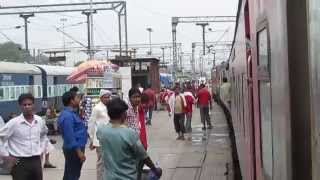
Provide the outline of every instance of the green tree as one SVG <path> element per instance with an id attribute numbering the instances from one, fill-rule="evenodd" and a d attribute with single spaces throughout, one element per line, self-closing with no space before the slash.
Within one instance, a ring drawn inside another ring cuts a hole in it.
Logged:
<path id="1" fill-rule="evenodd" d="M 4 43 L 0 43 L 0 61 L 20 62 L 31 62 L 29 61 L 33 58 L 32 57 L 28 51 L 24 50 L 20 44 L 17 44 L 13 42 L 6 42 Z"/>

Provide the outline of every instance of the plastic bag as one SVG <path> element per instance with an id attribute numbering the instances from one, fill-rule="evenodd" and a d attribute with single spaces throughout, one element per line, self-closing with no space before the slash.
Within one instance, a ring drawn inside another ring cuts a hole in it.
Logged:
<path id="1" fill-rule="evenodd" d="M 161 179 L 152 172 L 154 171 L 150 171 L 148 175 L 148 176 L 147 180 L 158 180 Z"/>
<path id="2" fill-rule="evenodd" d="M 148 176 L 147 180 L 159 180 L 160 178 L 156 175 L 155 175 L 153 171 L 150 170 L 148 174 Z M 156 168 L 159 168 L 159 162 L 156 162 L 156 166 L 155 164 Z"/>

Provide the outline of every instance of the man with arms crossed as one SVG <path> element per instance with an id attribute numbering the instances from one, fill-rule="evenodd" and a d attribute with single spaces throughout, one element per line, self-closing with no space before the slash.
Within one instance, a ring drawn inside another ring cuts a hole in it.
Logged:
<path id="1" fill-rule="evenodd" d="M 0 155 L 4 157 L 5 161 L 11 165 L 11 173 L 13 180 L 42 180 L 43 178 L 41 160 L 40 156 L 43 152 L 43 148 L 41 146 L 44 142 L 46 140 L 47 128 L 43 119 L 33 113 L 34 103 L 34 96 L 31 94 L 21 94 L 18 99 L 19 105 L 22 111 L 22 114 L 10 120 L 5 126 L 0 129 Z M 6 148 L 5 146 L 6 142 L 7 144 Z"/>

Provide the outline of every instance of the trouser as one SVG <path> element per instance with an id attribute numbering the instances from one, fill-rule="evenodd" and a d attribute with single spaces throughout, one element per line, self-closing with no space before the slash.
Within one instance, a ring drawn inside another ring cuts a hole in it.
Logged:
<path id="1" fill-rule="evenodd" d="M 185 114 L 183 113 L 179 114 L 174 114 L 174 125 L 175 129 L 178 134 L 183 133 L 181 134 L 185 133 L 185 124 L 184 126 L 185 117 L 184 119 Z"/>
<path id="2" fill-rule="evenodd" d="M 186 112 L 186 124 L 185 129 L 186 127 L 186 132 L 190 132 L 188 133 L 192 132 L 191 122 L 192 118 L 192 112 L 188 112 L 187 114 Z"/>
<path id="3" fill-rule="evenodd" d="M 67 151 L 69 150 L 64 150 L 65 162 L 65 166 L 63 180 L 79 180 L 81 173 L 81 169 L 83 164 L 80 160 L 75 150 Z M 84 152 L 84 148 L 82 151 Z"/>
<path id="4" fill-rule="evenodd" d="M 42 180 L 43 178 L 41 162 L 41 160 L 40 156 L 32 156 L 34 157 L 30 157 L 24 158 L 26 157 L 18 158 L 17 157 L 18 163 L 14 166 L 13 167 L 11 172 L 12 178 L 14 180 Z"/>
<path id="5" fill-rule="evenodd" d="M 102 151 L 101 147 L 97 147 L 96 149 L 97 157 L 97 164 L 96 162 L 97 170 L 97 180 L 104 180 L 105 169 L 103 161 L 102 152 Z"/>
<path id="6" fill-rule="evenodd" d="M 211 126 L 211 122 L 209 114 L 209 106 L 207 105 L 200 105 L 200 113 L 201 121 L 204 127 L 206 127 L 206 122 L 208 126 Z"/>
<path id="7" fill-rule="evenodd" d="M 153 113 L 154 107 L 150 107 L 146 108 L 146 120 L 148 124 L 151 124 L 152 117 Z"/>

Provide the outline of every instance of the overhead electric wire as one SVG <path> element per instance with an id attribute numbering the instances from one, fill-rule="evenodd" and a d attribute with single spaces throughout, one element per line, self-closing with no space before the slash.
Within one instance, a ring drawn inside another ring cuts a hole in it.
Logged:
<path id="1" fill-rule="evenodd" d="M 97 34 L 99 38 L 100 41 L 103 41 L 101 42 L 107 44 L 107 40 L 106 42 L 103 35 L 101 35 L 101 34 L 98 30 L 96 26 L 94 26 L 94 29 L 96 33 L 94 34 Z"/>
<path id="2" fill-rule="evenodd" d="M 10 42 L 15 42 L 10 38 L 6 35 L 6 34 L 1 31 L 0 30 L 0 34 L 4 37 Z"/>
<path id="3" fill-rule="evenodd" d="M 100 29 L 101 29 L 102 33 L 103 31 L 104 36 L 102 37 L 104 37 L 112 43 L 114 44 L 115 42 L 111 37 L 110 39 L 110 35 L 109 37 L 107 30 L 106 32 L 97 22 L 95 25 L 95 26 Z"/>

